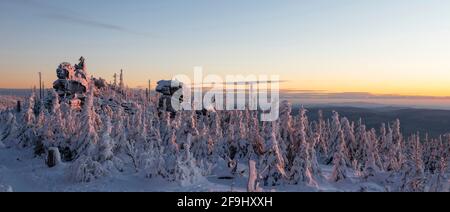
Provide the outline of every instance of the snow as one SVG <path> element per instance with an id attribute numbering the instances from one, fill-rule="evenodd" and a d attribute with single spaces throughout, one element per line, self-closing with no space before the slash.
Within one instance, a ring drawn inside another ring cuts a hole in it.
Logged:
<path id="1" fill-rule="evenodd" d="M 11 186 L 4 185 L 0 185 L 0 192 L 13 192 L 13 190 Z"/>
<path id="2" fill-rule="evenodd" d="M 362 120 L 354 124 L 334 111 L 330 120 L 319 114 L 319 120 L 308 121 L 307 109 L 301 108 L 299 115 L 293 116 L 290 102 L 283 102 L 279 120 L 271 122 L 261 122 L 256 111 L 183 111 L 170 113 L 159 107 L 158 94 L 151 98 L 136 90 L 108 85 L 97 89 L 90 80 L 83 107 L 73 108 L 56 93 L 47 96 L 46 102 L 37 99 L 33 93 L 25 103 L 22 110 L 0 109 L 0 191 L 226 191 L 345 191 L 379 192 L 384 191 L 449 191 L 450 134 L 434 138 L 415 134 L 404 136 L 401 131 L 400 120 L 381 125 L 381 130 L 367 129 Z M 49 152 L 55 153 L 57 166 L 49 168 L 46 160 Z M 162 81 L 160 85 L 166 86 L 167 82 Z"/>
<path id="3" fill-rule="evenodd" d="M 234 175 L 228 166 L 229 162 L 219 157 L 209 172 L 199 173 L 189 152 L 179 152 L 174 159 L 175 170 L 179 170 L 179 177 L 169 181 L 155 172 L 152 177 L 148 177 L 148 172 L 139 172 L 140 167 L 132 168 L 130 158 L 123 154 L 117 154 L 111 155 L 111 145 L 116 142 L 118 137 L 111 133 L 112 127 L 109 120 L 105 119 L 105 127 L 99 130 L 103 132 L 98 146 L 94 148 L 94 156 L 84 156 L 72 162 L 65 162 L 54 168 L 48 168 L 45 164 L 45 157 L 35 155 L 33 150 L 28 148 L 23 149 L 14 147 L 0 148 L 0 191 L 189 191 L 248 191 L 248 159 L 240 159 Z M 304 191 L 308 192 L 321 191 L 370 191 L 374 192 L 389 191 L 396 191 L 405 176 L 409 179 L 415 179 L 415 175 L 404 174 L 397 172 L 392 173 L 376 170 L 370 175 L 364 175 L 358 168 L 354 169 L 346 165 L 339 157 L 343 157 L 341 153 L 344 142 L 338 144 L 339 156 L 334 158 L 337 166 L 320 164 L 319 171 L 314 172 L 317 176 L 314 183 L 304 182 L 293 184 L 279 182 L 262 187 L 262 191 Z M 433 181 L 428 188 L 419 188 L 439 191 L 448 191 L 448 181 L 445 169 L 441 169 L 444 174 L 427 177 Z M 161 166 L 158 161 L 167 161 L 168 155 L 153 156 L 163 153 L 155 146 L 150 158 L 150 169 Z M 280 159 L 278 143 L 269 143 L 276 149 L 262 163 L 275 166 Z M 306 169 L 311 166 L 312 160 L 308 162 L 312 150 L 306 151 L 303 143 L 302 154 L 298 154 L 298 159 L 307 159 Z M 203 144 L 194 148 L 197 158 L 208 157 L 197 148 L 206 148 Z M 369 154 L 366 169 L 376 165 L 373 161 L 373 154 Z M 271 131 L 270 142 L 277 142 L 275 135 Z M 185 145 L 192 143 L 192 135 L 188 135 Z M 416 158 L 420 151 L 411 151 L 411 157 Z M 337 175 L 336 170 L 340 173 L 345 173 L 345 178 L 339 175 L 339 180 L 335 180 Z M 143 158 L 143 152 L 138 152 L 136 158 Z M 411 163 L 408 170 L 416 168 L 415 163 Z M 341 130 L 338 141 L 342 140 L 343 134 Z M 442 167 L 446 167 L 445 160 L 441 160 Z M 168 168 L 170 163 L 165 163 L 162 168 Z M 272 173 L 276 173 L 278 169 L 271 169 Z M 184 125 L 185 130 L 189 131 L 188 125 Z M 422 148 L 416 145 L 410 148 Z M 173 142 L 178 142 L 175 135 Z M 373 142 L 368 146 L 373 149 Z M 256 179 L 256 183 L 264 181 Z M 182 150 L 174 149 L 175 153 Z M 56 147 L 49 147 L 50 151 Z M 12 118 L 11 113 L 7 117 Z M 411 184 L 409 180 L 405 184 Z M 205 132 L 199 134 L 204 136 Z M 121 161 L 121 165 L 116 161 Z M 189 149 L 185 146 L 184 150 Z M 252 147 L 249 152 L 253 151 Z"/>
<path id="4" fill-rule="evenodd" d="M 8 191 L 12 189 L 16 192 L 46 192 L 50 191 L 71 192 L 96 192 L 100 191 L 105 192 L 198 192 L 228 192 L 232 191 L 241 192 L 247 191 L 248 181 L 248 176 L 247 171 L 243 176 L 238 176 L 234 179 L 218 179 L 219 177 L 228 176 L 229 171 L 224 161 L 219 162 L 219 165 L 214 169 L 214 173 L 197 182 L 194 184 L 182 186 L 176 182 L 168 182 L 163 178 L 150 179 L 146 178 L 140 174 L 129 172 L 118 173 L 88 182 L 82 183 L 75 182 L 68 178 L 66 172 L 70 165 L 66 163 L 54 168 L 48 168 L 43 160 L 32 156 L 32 152 L 9 148 L 11 149 L 0 149 L 0 191 Z M 299 192 L 333 192 L 337 191 L 356 192 L 362 191 L 375 192 L 385 192 L 387 188 L 381 184 L 389 177 L 385 174 L 377 176 L 377 178 L 368 182 L 361 180 L 355 173 L 351 172 L 345 181 L 337 183 L 332 183 L 327 180 L 320 180 L 318 187 L 306 185 L 284 185 L 276 187 L 263 187 L 264 191 Z M 332 170 L 332 166 L 321 165 L 321 169 L 325 178 L 330 177 Z M 240 168 L 247 170 L 244 163 Z"/>
<path id="5" fill-rule="evenodd" d="M 90 192 L 105 191 L 107 192 L 112 191 L 129 192 L 134 191 L 138 192 L 155 191 L 169 192 L 172 191 L 230 191 L 230 186 L 227 180 L 215 180 L 215 177 L 209 177 L 215 183 L 205 179 L 194 184 L 182 187 L 176 182 L 168 182 L 161 178 L 153 179 L 149 180 L 141 175 L 131 172 L 117 173 L 113 176 L 108 176 L 94 181 L 83 183 L 74 182 L 65 174 L 70 165 L 66 164 L 51 169 L 47 167 L 42 159 L 32 157 L 32 151 L 24 152 L 23 150 L 7 149 L 0 149 L 0 185 L 9 185 L 3 187 L 12 187 L 17 192 L 33 192 L 60 191 L 65 192 L 86 191 Z M 237 189 L 240 191 L 245 191 L 245 189 Z"/>

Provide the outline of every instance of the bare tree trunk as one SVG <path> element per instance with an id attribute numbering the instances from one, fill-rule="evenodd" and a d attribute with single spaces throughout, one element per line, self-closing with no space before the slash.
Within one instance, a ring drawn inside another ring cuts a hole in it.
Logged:
<path id="1" fill-rule="evenodd" d="M 39 73 L 39 98 L 41 101 L 42 97 L 42 76 L 40 71 Z"/>
<path id="2" fill-rule="evenodd" d="M 21 101 L 17 101 L 17 105 L 16 108 L 17 113 L 20 113 L 21 111 Z"/>
<path id="3" fill-rule="evenodd" d="M 247 191 L 250 192 L 257 192 L 257 177 L 256 162 L 253 160 L 249 160 L 249 175 L 248 186 Z"/>

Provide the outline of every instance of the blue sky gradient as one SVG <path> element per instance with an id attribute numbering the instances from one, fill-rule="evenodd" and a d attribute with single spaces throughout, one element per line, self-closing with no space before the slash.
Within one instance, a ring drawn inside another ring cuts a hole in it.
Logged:
<path id="1" fill-rule="evenodd" d="M 149 78 L 155 79 L 168 78 L 176 74 L 190 74 L 194 66 L 203 66 L 206 72 L 223 75 L 228 74 L 279 74 L 282 80 L 288 80 L 284 87 L 294 89 L 328 90 L 334 92 L 368 92 L 386 94 L 450 96 L 450 1 L 440 0 L 317 0 L 313 1 L 299 0 L 158 0 L 136 0 L 130 1 L 108 0 L 1 0 L 0 5 L 0 69 L 3 75 L 0 79 L 0 87 L 30 87 L 34 85 L 36 72 L 42 71 L 48 84 L 53 81 L 56 67 L 60 62 L 67 61 L 74 63 L 79 56 L 86 56 L 91 73 L 111 80 L 113 74 L 122 68 L 126 70 L 127 83 L 132 87 L 143 86 Z"/>

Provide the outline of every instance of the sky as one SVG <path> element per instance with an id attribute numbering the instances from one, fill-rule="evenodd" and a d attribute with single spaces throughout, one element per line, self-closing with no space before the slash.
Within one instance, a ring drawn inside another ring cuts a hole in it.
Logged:
<path id="1" fill-rule="evenodd" d="M 435 96 L 450 96 L 450 12 L 450 1 L 444 0 L 244 0 L 137 0 L 130 1 L 115 0 L 0 0 L 0 88 L 29 88 L 37 84 L 37 72 L 42 72 L 47 87 L 56 79 L 55 70 L 60 62 L 76 63 L 80 56 L 85 56 L 90 74 L 111 80 L 114 73 L 124 69 L 126 83 L 131 87 L 146 86 L 147 80 L 169 79 L 178 74 L 192 75 L 195 66 L 202 66 L 206 74 L 217 74 L 223 76 L 230 74 L 277 74 L 283 82 L 280 86 L 284 89 L 295 90 L 323 91 L 333 93 L 365 92 L 378 95 Z"/>

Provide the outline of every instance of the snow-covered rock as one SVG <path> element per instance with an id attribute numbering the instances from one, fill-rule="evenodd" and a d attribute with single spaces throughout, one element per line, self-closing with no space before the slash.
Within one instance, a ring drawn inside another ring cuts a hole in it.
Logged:
<path id="1" fill-rule="evenodd" d="M 159 80 L 157 87 L 156 86 L 156 91 L 161 94 L 159 101 L 159 109 L 162 110 L 174 113 L 175 112 L 176 112 L 172 106 L 172 98 L 174 94 L 178 91 L 183 88 L 183 83 L 175 80 L 161 80 L 160 82 Z M 180 101 L 182 100 L 181 98 Z"/>
<path id="2" fill-rule="evenodd" d="M 50 167 L 54 167 L 60 165 L 62 163 L 61 160 L 61 155 L 59 149 L 55 147 L 51 147 L 48 149 L 47 164 Z"/>
<path id="3" fill-rule="evenodd" d="M 57 91 L 60 96 L 72 96 L 76 94 L 83 94 L 87 91 L 89 84 L 88 79 L 85 73 L 82 69 L 75 69 L 70 63 L 64 62 L 58 66 L 56 71 L 58 79 L 53 83 L 53 88 Z"/>
<path id="4" fill-rule="evenodd" d="M 53 84 L 53 89 L 57 92 L 61 99 L 61 100 L 66 102 L 74 109 L 80 109 L 82 104 L 86 97 L 86 94 L 91 84 L 91 80 L 88 75 L 87 70 L 85 63 L 85 58 L 81 57 L 78 64 L 74 66 L 67 62 L 64 62 L 59 65 L 56 71 L 57 79 Z M 104 88 L 106 85 L 106 81 L 100 78 L 98 79 L 93 79 L 94 83 L 92 85 L 98 88 Z"/>
<path id="5" fill-rule="evenodd" d="M 168 95 L 170 96 L 174 94 L 177 91 L 182 88 L 183 84 L 181 82 L 172 80 L 162 80 L 157 83 L 156 91 L 164 95 Z"/>
<path id="6" fill-rule="evenodd" d="M 13 192 L 13 188 L 11 186 L 7 185 L 0 185 L 0 192 Z"/>

